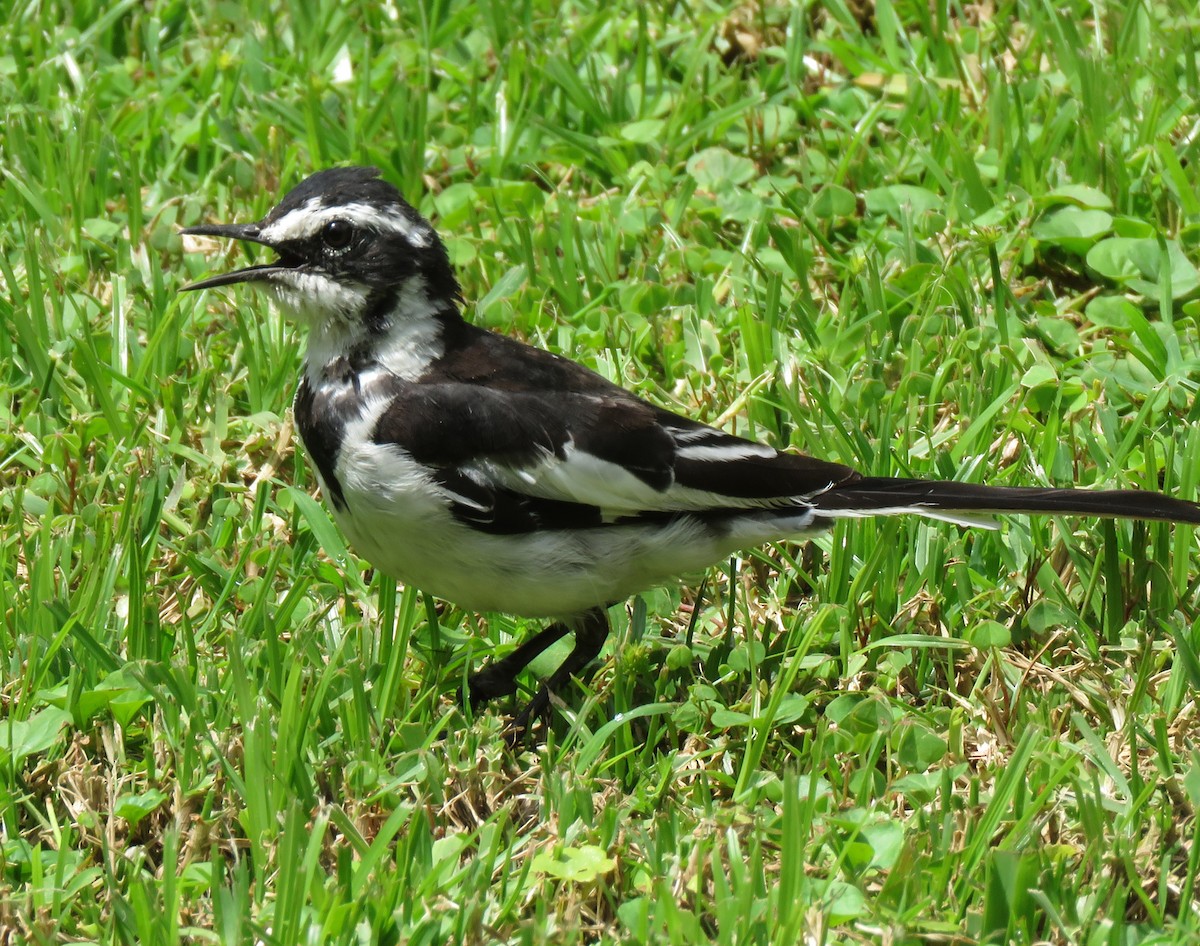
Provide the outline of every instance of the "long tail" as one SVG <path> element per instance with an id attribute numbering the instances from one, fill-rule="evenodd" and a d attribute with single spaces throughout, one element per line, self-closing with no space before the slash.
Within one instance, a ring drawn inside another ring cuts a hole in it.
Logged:
<path id="1" fill-rule="evenodd" d="M 835 487 L 812 499 L 816 516 L 835 518 L 901 514 L 908 513 L 970 525 L 992 525 L 985 515 L 997 513 L 1031 513 L 1141 519 L 1200 524 L 1200 504 L 1148 491 L 1126 490 L 1097 491 L 1030 487 L 995 487 L 962 482 L 865 477 L 841 487 Z"/>

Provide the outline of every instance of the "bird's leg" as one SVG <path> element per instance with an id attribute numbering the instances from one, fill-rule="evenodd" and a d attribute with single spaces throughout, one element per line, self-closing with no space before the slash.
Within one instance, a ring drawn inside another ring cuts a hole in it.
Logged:
<path id="1" fill-rule="evenodd" d="M 609 633 L 610 629 L 606 610 L 598 607 L 585 612 L 575 631 L 575 646 L 567 657 L 514 719 L 510 728 L 510 743 L 519 740 L 533 720 L 545 716 L 549 709 L 551 695 L 559 689 L 598 656 Z"/>
<path id="2" fill-rule="evenodd" d="M 570 628 L 564 623 L 558 622 L 546 628 L 522 644 L 513 652 L 500 660 L 489 663 L 485 668 L 471 675 L 468 679 L 470 707 L 474 710 L 493 699 L 514 693 L 517 687 L 516 676 L 530 663 L 569 632 Z"/>
<path id="3" fill-rule="evenodd" d="M 562 687 L 567 681 L 594 660 L 601 650 L 609 632 L 609 624 L 605 609 L 598 607 L 585 612 L 575 630 L 575 646 L 565 659 L 513 721 L 510 730 L 514 743 L 524 733 L 532 720 L 544 716 L 549 709 L 551 694 Z M 572 630 L 567 624 L 559 622 L 548 627 L 521 645 L 506 657 L 489 665 L 467 679 L 471 709 L 476 709 L 489 700 L 516 692 L 516 677 L 530 662 Z"/>

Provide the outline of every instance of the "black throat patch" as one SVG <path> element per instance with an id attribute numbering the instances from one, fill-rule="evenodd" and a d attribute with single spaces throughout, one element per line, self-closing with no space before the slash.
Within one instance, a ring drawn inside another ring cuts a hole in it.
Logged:
<path id="1" fill-rule="evenodd" d="M 296 425 L 307 452 L 320 474 L 329 501 L 337 511 L 345 511 L 347 505 L 341 484 L 336 475 L 336 462 L 345 436 L 346 424 L 356 418 L 359 401 L 358 376 L 345 359 L 340 359 L 329 368 L 341 368 L 344 372 L 338 380 L 314 388 L 307 375 L 302 376 L 295 398 L 293 408 Z"/>

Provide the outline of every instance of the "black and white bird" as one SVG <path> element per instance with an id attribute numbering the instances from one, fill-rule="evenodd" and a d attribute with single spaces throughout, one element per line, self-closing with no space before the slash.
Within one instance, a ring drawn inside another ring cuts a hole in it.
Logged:
<path id="1" fill-rule="evenodd" d="M 518 729 L 549 708 L 549 696 L 598 656 L 609 630 L 606 607 L 682 574 L 701 570 L 741 549 L 818 532 L 841 518 L 910 513 L 972 525 L 990 513 L 1051 513 L 1200 523 L 1200 505 L 1152 492 L 992 487 L 966 483 L 861 476 L 853 468 L 744 440 L 648 403 L 571 360 L 466 323 L 460 311 L 461 293 L 444 245 L 430 224 L 374 168 L 350 167 L 319 171 L 300 183 L 258 223 L 194 225 L 182 233 L 254 242 L 272 248 L 278 259 L 190 284 L 190 291 L 250 282 L 264 287 L 286 313 L 308 327 L 307 353 L 294 407 L 295 421 L 333 516 L 357 552 L 384 573 L 467 609 L 552 618 L 558 621 L 467 681 L 474 705 L 517 690 L 516 675 L 536 656 L 573 629 L 575 647 L 518 716 Z"/>

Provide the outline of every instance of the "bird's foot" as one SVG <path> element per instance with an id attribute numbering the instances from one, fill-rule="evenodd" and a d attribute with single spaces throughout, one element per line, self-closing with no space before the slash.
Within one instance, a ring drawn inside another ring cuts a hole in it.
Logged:
<path id="1" fill-rule="evenodd" d="M 469 702 L 472 712 L 478 712 L 488 701 L 517 693 L 518 687 L 516 679 L 497 666 L 492 664 L 468 678 L 466 692 L 459 690 L 459 704 L 465 706 Z M 549 688 L 543 685 L 509 722 L 505 729 L 504 738 L 510 749 L 516 749 L 527 739 L 535 723 L 547 717 L 550 709 L 551 699 Z"/>
<path id="2" fill-rule="evenodd" d="M 517 689 L 516 677 L 505 668 L 497 664 L 492 664 L 469 676 L 467 683 L 467 692 L 459 691 L 459 705 L 465 705 L 468 697 L 471 710 L 476 712 L 486 703 L 497 698 L 515 693 Z"/>
<path id="3" fill-rule="evenodd" d="M 551 703 L 551 692 L 548 686 L 543 685 L 510 722 L 505 731 L 504 738 L 509 748 L 514 750 L 527 740 L 534 723 L 539 720 L 544 720 L 548 717 Z"/>

